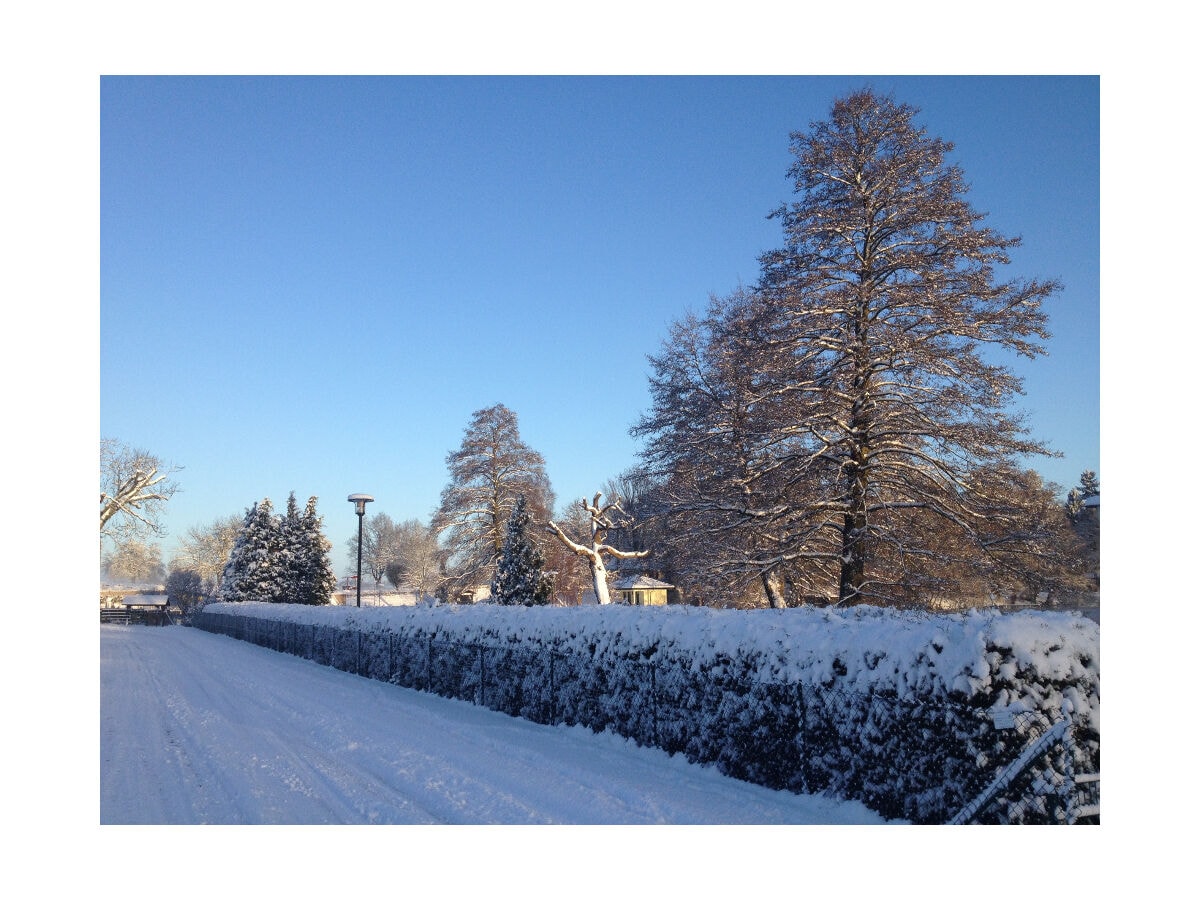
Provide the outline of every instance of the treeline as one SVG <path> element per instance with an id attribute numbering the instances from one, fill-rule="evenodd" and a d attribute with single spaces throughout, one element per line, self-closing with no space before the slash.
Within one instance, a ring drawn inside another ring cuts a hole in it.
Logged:
<path id="1" fill-rule="evenodd" d="M 651 361 L 650 406 L 630 429 L 643 445 L 641 463 L 600 488 L 613 515 L 600 519 L 573 497 L 559 516 L 542 456 L 520 438 L 516 414 L 501 404 L 475 411 L 459 448 L 447 454 L 449 480 L 431 523 L 395 523 L 381 513 L 364 522 L 364 573 L 449 600 L 476 599 L 487 590 L 524 601 L 578 602 L 589 589 L 588 568 L 605 576 L 602 555 L 677 586 L 684 599 L 718 605 L 950 605 L 965 597 L 985 602 L 1084 589 L 1080 547 L 1072 527 L 1084 498 L 1099 492 L 1092 472 L 1064 510 L 1057 485 L 1045 483 L 1025 462 L 1055 453 L 1028 433 L 1016 404 L 1022 380 L 998 360 L 1005 354 L 1036 359 L 1049 335 L 1043 303 L 1061 289 L 1055 281 L 998 276 L 1020 238 L 997 234 L 968 202 L 964 172 L 947 158 L 954 145 L 926 133 L 913 108 L 865 89 L 835 101 L 827 119 L 791 136 L 793 200 L 772 213 L 782 226 L 782 247 L 762 254 L 757 282 L 678 320 Z M 231 560 L 220 590 L 311 598 L 310 589 L 254 567 L 261 544 Z M 526 517 L 519 574 L 504 549 L 518 504 Z"/>

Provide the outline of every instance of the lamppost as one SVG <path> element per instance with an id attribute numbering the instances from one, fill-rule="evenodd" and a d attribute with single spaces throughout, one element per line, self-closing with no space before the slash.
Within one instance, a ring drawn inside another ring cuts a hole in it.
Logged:
<path id="1" fill-rule="evenodd" d="M 363 521 L 366 503 L 373 502 L 373 497 L 362 493 L 348 495 L 348 501 L 355 503 L 355 511 L 358 517 L 358 554 L 356 584 L 356 607 L 361 607 L 361 581 L 362 559 L 362 541 Z"/>

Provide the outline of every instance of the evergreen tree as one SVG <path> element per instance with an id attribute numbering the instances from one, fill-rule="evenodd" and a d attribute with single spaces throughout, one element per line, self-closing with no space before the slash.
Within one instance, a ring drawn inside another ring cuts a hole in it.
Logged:
<path id="1" fill-rule="evenodd" d="M 295 602 L 313 605 L 327 605 L 336 586 L 336 579 L 329 552 L 332 545 L 322 532 L 322 518 L 316 514 L 317 497 L 311 496 L 299 521 L 299 537 L 296 543 L 297 554 L 300 560 L 298 581 L 295 587 Z"/>
<path id="2" fill-rule="evenodd" d="M 306 560 L 305 556 L 303 527 L 294 491 L 289 493 L 285 514 L 278 519 L 278 552 L 274 561 L 280 571 L 282 586 L 282 591 L 277 601 L 293 603 L 303 602 L 299 597 L 301 585 L 305 579 Z"/>
<path id="3" fill-rule="evenodd" d="M 1081 473 L 1079 489 L 1081 494 L 1081 499 L 1085 500 L 1095 496 L 1099 496 L 1100 490 L 1099 479 L 1095 472 L 1091 470 L 1086 470 Z"/>
<path id="4" fill-rule="evenodd" d="M 517 498 L 507 524 L 504 545 L 497 563 L 491 586 L 492 597 L 497 602 L 509 605 L 518 604 L 531 605 L 547 603 L 553 588 L 551 580 L 542 570 L 544 558 L 540 548 L 534 543 L 529 534 L 530 517 L 526 510 L 526 497 L 522 495 Z"/>
<path id="5" fill-rule="evenodd" d="M 278 563 L 281 540 L 278 521 L 269 497 L 248 509 L 224 572 L 219 599 L 224 602 L 255 601 L 276 602 L 284 596 L 286 589 L 286 575 Z"/>
<path id="6" fill-rule="evenodd" d="M 283 516 L 274 515 L 269 497 L 248 509 L 223 572 L 217 599 L 224 602 L 253 601 L 326 605 L 337 584 L 329 554 L 331 545 L 322 532 L 321 519 L 316 512 L 316 497 L 310 497 L 302 515 L 292 492 Z"/>
<path id="7" fill-rule="evenodd" d="M 1084 507 L 1084 502 L 1089 498 L 1099 496 L 1100 490 L 1099 481 L 1095 472 L 1091 470 L 1084 470 L 1080 477 L 1080 484 L 1069 491 L 1065 505 L 1067 516 L 1073 521 L 1078 522 Z"/>

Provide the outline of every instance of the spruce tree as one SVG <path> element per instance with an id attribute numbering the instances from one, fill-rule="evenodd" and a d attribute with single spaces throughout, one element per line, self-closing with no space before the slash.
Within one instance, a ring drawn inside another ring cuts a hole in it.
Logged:
<path id="1" fill-rule="evenodd" d="M 305 580 L 305 572 L 306 566 L 303 527 L 294 492 L 289 493 L 285 514 L 278 521 L 278 552 L 275 560 L 281 574 L 281 592 L 276 602 L 300 603 L 304 601 L 300 598 L 301 586 Z"/>
<path id="2" fill-rule="evenodd" d="M 299 521 L 299 533 L 296 545 L 300 563 L 297 568 L 299 573 L 295 591 L 295 602 L 313 605 L 327 605 L 336 586 L 336 579 L 329 553 L 331 544 L 321 531 L 322 519 L 316 512 L 317 497 L 310 495 L 303 515 Z"/>
<path id="3" fill-rule="evenodd" d="M 1067 499 L 1064 505 L 1068 518 L 1072 521 L 1078 521 L 1078 519 L 1083 507 L 1083 496 L 1079 488 L 1072 488 L 1068 493 Z"/>
<path id="4" fill-rule="evenodd" d="M 273 507 L 269 498 L 265 499 L 248 509 L 223 576 L 220 599 L 225 602 L 253 601 L 278 602 L 285 592 L 286 576 L 278 562 L 281 541 L 278 517 L 273 514 Z"/>
<path id="5" fill-rule="evenodd" d="M 1086 470 L 1081 473 L 1079 488 L 1081 495 L 1081 499 L 1086 500 L 1095 496 L 1099 496 L 1100 490 L 1099 479 L 1095 472 L 1091 470 Z"/>
<path id="6" fill-rule="evenodd" d="M 526 508 L 525 496 L 521 495 L 517 499 L 507 525 L 504 545 L 497 563 L 491 586 L 491 595 L 496 602 L 508 605 L 519 604 L 530 605 L 547 603 L 552 590 L 551 579 L 542 571 L 543 555 L 528 533 L 530 518 Z"/>
<path id="7" fill-rule="evenodd" d="M 1079 485 L 1071 489 L 1064 504 L 1068 518 L 1077 523 L 1084 507 L 1084 502 L 1092 497 L 1097 497 L 1100 493 L 1099 479 L 1093 470 L 1085 470 L 1081 473 Z"/>

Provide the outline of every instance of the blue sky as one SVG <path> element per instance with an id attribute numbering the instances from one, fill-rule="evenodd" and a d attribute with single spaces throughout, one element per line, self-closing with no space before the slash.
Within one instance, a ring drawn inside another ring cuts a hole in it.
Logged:
<path id="1" fill-rule="evenodd" d="M 473 410 L 501 402 L 517 412 L 525 441 L 544 455 L 559 505 L 593 491 L 637 460 L 629 428 L 648 404 L 646 356 L 658 351 L 673 319 L 757 277 L 757 256 L 781 243 L 779 223 L 766 215 L 790 199 L 788 134 L 826 116 L 833 98 L 867 84 L 918 108 L 929 132 L 954 142 L 976 206 L 999 232 L 1024 238 L 1004 277 L 1058 278 L 1065 287 L 1051 302 L 1049 356 L 1013 365 L 1025 378 L 1030 430 L 1065 456 L 1035 463 L 1045 476 L 1069 488 L 1084 468 L 1099 470 L 1100 102 L 1096 77 L 545 77 L 102 78 L 100 86 L 100 433 L 141 446 L 181 466 L 179 494 L 169 503 L 167 553 L 188 527 L 242 511 L 257 499 L 318 496 L 339 573 L 350 568 L 342 547 L 357 523 L 345 495 L 360 490 L 376 496 L 371 512 L 427 520 L 446 482 L 445 456 L 458 446 Z"/>

